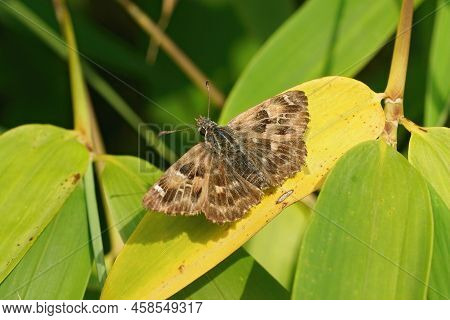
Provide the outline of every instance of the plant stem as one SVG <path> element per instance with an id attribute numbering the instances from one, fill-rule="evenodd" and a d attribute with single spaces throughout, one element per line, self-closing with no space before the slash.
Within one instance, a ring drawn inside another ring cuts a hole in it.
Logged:
<path id="1" fill-rule="evenodd" d="M 56 15 L 68 46 L 72 49 L 68 51 L 68 56 L 70 80 L 72 95 L 72 104 L 74 115 L 74 124 L 75 130 L 79 132 L 87 147 L 91 150 L 93 149 L 93 142 L 89 106 L 89 100 L 85 84 L 82 75 L 80 62 L 71 19 L 64 0 L 53 0 Z"/>
<path id="2" fill-rule="evenodd" d="M 158 27 L 164 32 L 169 24 L 170 20 L 177 2 L 177 0 L 163 0 L 162 8 L 161 12 L 161 16 L 158 22 Z M 148 48 L 146 57 L 147 61 L 151 63 L 155 63 L 158 52 L 159 47 L 159 43 L 152 37 L 150 37 L 150 43 Z"/>
<path id="3" fill-rule="evenodd" d="M 54 6 L 57 17 L 63 31 L 68 47 L 73 50 L 68 50 L 68 56 L 69 70 L 71 82 L 72 102 L 74 113 L 75 130 L 80 133 L 88 149 L 96 154 L 104 154 L 105 150 L 102 138 L 84 79 L 78 54 L 76 41 L 71 20 L 70 14 L 66 6 L 65 0 L 54 0 Z M 109 211 L 106 208 L 106 219 L 110 236 L 111 244 L 111 255 L 116 256 L 124 245 L 117 230 L 112 224 L 113 220 Z M 90 190 L 86 189 L 86 193 L 94 191 L 94 195 L 86 194 L 87 199 L 94 199 L 96 206 L 94 180 L 92 180 Z M 101 174 L 103 167 L 102 162 L 95 162 L 97 176 Z M 91 203 L 90 214 L 90 222 L 93 218 L 92 213 L 98 214 L 97 208 L 93 209 Z M 93 239 L 94 247 L 97 240 Z M 98 274 L 101 281 L 102 275 Z"/>
<path id="4" fill-rule="evenodd" d="M 124 244 L 120 235 L 116 227 L 115 227 L 111 212 L 108 206 L 104 205 L 105 213 L 105 218 L 108 229 L 110 244 L 110 251 L 106 254 L 105 258 L 107 266 L 111 266 L 113 262 L 123 248 Z M 92 131 L 94 146 L 94 153 L 98 155 L 101 154 L 106 154 L 105 149 L 101 134 L 98 125 L 95 114 L 92 108 L 92 104 L 90 104 L 90 116 L 92 127 Z M 95 171 L 98 181 L 100 181 L 100 176 L 102 173 L 105 164 L 101 161 L 95 161 Z M 107 203 L 105 197 L 106 197 L 106 193 L 104 189 L 103 184 L 99 183 L 100 191 L 104 204 Z"/>
<path id="5" fill-rule="evenodd" d="M 385 92 L 388 98 L 395 100 L 399 98 L 403 98 L 408 60 L 412 25 L 413 9 L 414 9 L 413 0 L 403 0 L 398 27 L 395 42 L 394 50 L 388 82 Z"/>
<path id="6" fill-rule="evenodd" d="M 397 144 L 397 130 L 399 121 L 403 116 L 403 99 L 406 76 L 410 43 L 413 12 L 413 0 L 404 0 L 402 4 L 395 42 L 394 50 L 389 77 L 387 86 L 385 92 L 386 98 L 384 112 L 385 110 L 386 121 L 384 131 L 381 136 L 388 144 L 396 148 Z"/>
<path id="7" fill-rule="evenodd" d="M 192 61 L 145 13 L 130 0 L 117 0 L 140 27 L 159 43 L 161 47 L 175 62 L 198 87 L 207 93 L 207 89 L 205 83 L 208 78 L 203 73 Z M 215 86 L 210 85 L 210 92 L 212 101 L 218 106 L 223 106 L 225 98 L 223 93 L 218 90 Z"/>

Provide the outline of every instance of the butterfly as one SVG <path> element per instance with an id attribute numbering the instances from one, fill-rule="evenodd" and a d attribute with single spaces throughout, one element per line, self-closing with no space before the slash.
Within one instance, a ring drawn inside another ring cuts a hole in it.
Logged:
<path id="1" fill-rule="evenodd" d="M 174 163 L 148 191 L 143 198 L 143 205 L 146 209 L 165 213 L 171 215 L 194 215 L 203 212 L 208 220 L 219 224 L 235 221 L 243 217 L 248 210 L 260 202 L 265 191 L 280 184 L 300 170 L 304 166 L 307 154 L 305 136 L 309 121 L 308 100 L 303 91 L 291 90 L 273 97 L 240 114 L 223 127 L 205 117 L 196 118 L 196 125 L 204 141 L 199 143 L 186 152 L 178 161 Z"/>

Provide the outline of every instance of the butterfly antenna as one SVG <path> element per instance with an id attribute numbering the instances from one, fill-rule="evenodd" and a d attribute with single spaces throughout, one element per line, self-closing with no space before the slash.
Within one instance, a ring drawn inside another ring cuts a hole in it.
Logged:
<path id="1" fill-rule="evenodd" d="M 177 132 L 183 131 L 186 130 L 193 129 L 192 127 L 188 127 L 186 128 L 174 130 L 165 131 L 161 131 L 158 133 L 158 137 L 160 137 L 164 135 L 171 134 Z"/>
<path id="2" fill-rule="evenodd" d="M 210 116 L 210 87 L 209 82 L 210 81 L 206 80 L 205 84 L 208 91 L 208 110 L 207 117 L 209 120 Z"/>

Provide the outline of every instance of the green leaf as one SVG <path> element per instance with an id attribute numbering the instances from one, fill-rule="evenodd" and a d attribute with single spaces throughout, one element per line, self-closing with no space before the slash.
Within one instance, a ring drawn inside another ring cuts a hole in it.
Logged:
<path id="1" fill-rule="evenodd" d="M 291 290 L 301 244 L 306 228 L 309 224 L 312 211 L 308 206 L 300 202 L 297 202 L 285 209 L 264 228 L 243 246 L 264 268 L 288 290 Z"/>
<path id="2" fill-rule="evenodd" d="M 94 257 L 94 261 L 96 269 L 98 280 L 102 287 L 106 278 L 106 269 L 102 239 L 102 235 L 99 218 L 98 207 L 96 197 L 94 179 L 92 163 L 90 163 L 84 180 L 85 192 L 85 196 L 87 208 L 89 224 L 89 228 L 92 247 Z"/>
<path id="3" fill-rule="evenodd" d="M 431 202 L 426 182 L 402 156 L 382 141 L 363 143 L 351 150 L 340 159 L 327 178 L 318 199 L 312 223 L 305 236 L 300 255 L 292 297 L 299 299 L 422 299 L 426 297 L 432 252 L 432 219 Z"/>
<path id="4" fill-rule="evenodd" d="M 256 0 L 248 0 L 244 1 L 240 0 L 232 0 L 231 2 L 237 13 L 241 18 L 242 23 L 246 26 L 249 31 L 261 41 L 266 40 L 278 26 L 282 24 L 287 19 L 294 9 L 293 2 L 290 0 L 264 1 Z"/>
<path id="5" fill-rule="evenodd" d="M 220 123 L 225 123 L 234 116 L 263 100 L 302 82 L 327 75 L 353 76 L 366 64 L 385 43 L 395 28 L 400 8 L 398 2 L 390 0 L 373 1 L 369 0 L 326 1 L 320 0 L 310 0 L 300 7 L 269 39 L 252 60 L 241 76 L 228 97 L 220 119 Z"/>
<path id="6" fill-rule="evenodd" d="M 111 212 L 113 224 L 118 230 L 123 240 L 126 241 L 134 230 L 144 215 L 145 211 L 141 204 L 142 198 L 145 193 L 159 177 L 162 173 L 160 170 L 143 160 L 135 157 L 127 156 L 118 156 L 103 155 L 96 157 L 98 161 L 105 165 L 100 175 L 100 182 L 104 191 L 104 196 L 105 204 Z"/>
<path id="7" fill-rule="evenodd" d="M 83 298 L 91 270 L 91 261 L 87 215 L 83 188 L 81 183 L 73 192 L 57 215 L 48 225 L 16 267 L 0 285 L 0 299 L 21 299 L 25 300 L 42 299 L 46 300 L 69 299 L 79 299 Z"/>
<path id="8" fill-rule="evenodd" d="M 230 299 L 236 300 L 241 299 L 247 300 L 256 299 L 289 299 L 289 293 L 273 278 L 250 256 L 244 250 L 239 249 L 217 266 L 172 297 L 172 299 L 191 299 L 195 300 Z"/>
<path id="9" fill-rule="evenodd" d="M 425 117 L 424 122 L 426 126 L 430 126 L 443 125 L 447 119 L 448 113 L 448 109 L 450 105 L 450 92 L 449 88 L 450 78 L 450 43 L 448 39 L 450 27 L 450 6 L 447 0 L 439 0 L 437 4 L 431 48 L 427 78 L 427 84 L 425 100 Z"/>
<path id="10" fill-rule="evenodd" d="M 408 157 L 411 164 L 420 171 L 425 178 L 433 187 L 449 208 L 450 206 L 450 169 L 449 165 L 450 161 L 450 128 L 425 128 L 426 132 L 421 130 L 416 130 L 412 132 L 409 147 Z"/>
<path id="11" fill-rule="evenodd" d="M 430 277 L 428 295 L 428 299 L 450 299 L 450 258 L 449 254 L 450 246 L 450 236 L 449 232 L 450 228 L 450 210 L 432 187 L 429 187 L 432 202 L 434 222 L 434 232 L 433 253 Z"/>
<path id="12" fill-rule="evenodd" d="M 431 186 L 429 186 L 433 208 L 434 224 L 434 241 L 433 256 L 430 280 L 430 289 L 428 295 L 430 299 L 448 299 L 450 295 L 449 289 L 450 278 L 449 274 L 450 266 L 449 252 L 450 244 L 449 242 L 450 218 L 449 206 L 450 202 L 450 191 L 449 187 L 450 175 L 449 165 L 450 159 L 450 129 L 446 128 L 426 128 L 412 131 L 408 155 L 410 163 L 418 170 Z"/>
<path id="13" fill-rule="evenodd" d="M 74 132 L 47 125 L 26 125 L 11 130 L 0 136 L 0 173 L 0 214 L 2 221 L 0 225 L 0 233 L 2 237 L 0 244 L 0 281 L 3 280 L 25 254 L 39 235 L 60 209 L 86 171 L 89 155 L 85 147 L 79 142 Z"/>

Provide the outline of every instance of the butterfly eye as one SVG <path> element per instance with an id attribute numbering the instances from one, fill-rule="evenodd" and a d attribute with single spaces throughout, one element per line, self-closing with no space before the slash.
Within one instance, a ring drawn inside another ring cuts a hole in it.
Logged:
<path id="1" fill-rule="evenodd" d="M 200 127 L 199 130 L 199 131 L 202 136 L 205 136 L 206 134 L 206 129 L 204 127 Z"/>

